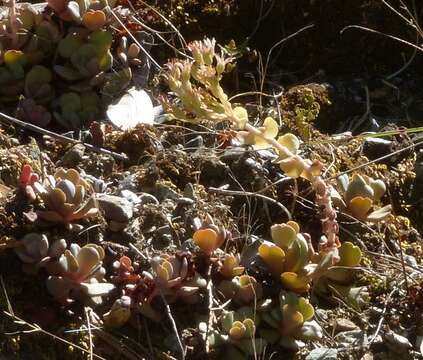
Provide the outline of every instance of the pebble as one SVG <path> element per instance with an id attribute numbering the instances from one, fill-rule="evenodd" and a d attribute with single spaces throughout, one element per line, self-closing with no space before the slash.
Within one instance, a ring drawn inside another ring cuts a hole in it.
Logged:
<path id="1" fill-rule="evenodd" d="M 83 157 L 85 153 L 85 146 L 81 144 L 76 144 L 64 154 L 60 161 L 59 161 L 61 166 L 68 167 L 74 167 L 78 165 L 83 159 Z"/>
<path id="2" fill-rule="evenodd" d="M 220 159 L 224 162 L 237 161 L 243 153 L 247 150 L 243 148 L 233 148 L 231 149 L 225 150 Z"/>
<path id="3" fill-rule="evenodd" d="M 260 173 L 264 173 L 268 174 L 268 170 L 264 168 L 263 167 L 260 163 L 251 158 L 248 158 L 244 161 L 245 165 L 246 165 L 252 169 Z"/>
<path id="4" fill-rule="evenodd" d="M 349 320 L 344 318 L 339 318 L 335 320 L 333 325 L 334 331 L 335 333 L 339 333 L 344 331 L 348 331 L 355 330 L 359 329 L 359 328 L 356 324 Z"/>
<path id="5" fill-rule="evenodd" d="M 185 205 L 192 205 L 196 202 L 193 199 L 185 197 L 183 197 L 179 198 L 176 202 L 178 203 L 176 204 Z"/>
<path id="6" fill-rule="evenodd" d="M 172 230 L 170 226 L 169 225 L 165 225 L 156 229 L 155 234 L 159 240 L 167 244 L 171 243 L 173 238 L 172 234 Z"/>
<path id="7" fill-rule="evenodd" d="M 140 204 L 143 205 L 150 204 L 154 204 L 158 205 L 159 203 L 159 202 L 156 197 L 148 193 L 143 192 L 139 194 Z"/>
<path id="8" fill-rule="evenodd" d="M 274 151 L 265 149 L 263 150 L 258 150 L 257 153 L 261 159 L 265 160 L 269 160 L 271 161 L 277 159 L 278 157 Z"/>
<path id="9" fill-rule="evenodd" d="M 101 195 L 97 197 L 100 208 L 103 210 L 105 218 L 108 220 L 111 220 L 122 223 L 128 222 L 133 216 L 133 204 L 126 199 L 122 197 L 111 195 Z"/>
<path id="10" fill-rule="evenodd" d="M 88 174 L 84 174 L 83 177 L 86 180 L 92 185 L 95 192 L 97 193 L 101 193 L 105 192 L 107 188 L 107 184 L 103 180 Z"/>
<path id="11" fill-rule="evenodd" d="M 415 267 L 418 267 L 418 265 L 417 261 L 414 256 L 408 255 L 404 255 L 404 261 L 407 265 Z"/>
<path id="12" fill-rule="evenodd" d="M 194 200 L 196 199 L 194 187 L 192 183 L 187 183 L 184 188 L 184 189 L 183 193 L 184 197 L 190 198 Z"/>
<path id="13" fill-rule="evenodd" d="M 316 316 L 319 320 L 320 319 L 327 321 L 329 317 L 328 316 L 328 311 L 323 309 L 317 309 L 315 310 L 316 314 Z"/>
<path id="14" fill-rule="evenodd" d="M 180 196 L 176 191 L 165 185 L 161 184 L 157 184 L 156 189 L 156 196 L 159 201 L 159 202 L 163 202 L 164 200 L 168 199 L 176 201 Z"/>
<path id="15" fill-rule="evenodd" d="M 313 350 L 309 353 L 305 359 L 308 360 L 337 360 L 338 353 L 337 349 L 327 348 L 322 347 Z"/>
<path id="16" fill-rule="evenodd" d="M 301 331 L 301 335 L 300 335 L 302 340 L 320 340 L 323 336 L 323 330 L 321 326 L 314 320 L 310 321 L 305 321 L 300 331 Z"/>
<path id="17" fill-rule="evenodd" d="M 199 147 L 200 148 L 204 146 L 204 141 L 202 136 L 200 135 L 197 136 L 190 140 L 185 143 L 185 147 L 186 147 L 188 152 L 192 151 L 196 151 Z"/>

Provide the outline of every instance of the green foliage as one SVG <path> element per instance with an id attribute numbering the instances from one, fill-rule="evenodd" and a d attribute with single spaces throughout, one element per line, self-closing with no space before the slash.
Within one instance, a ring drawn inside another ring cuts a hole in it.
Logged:
<path id="1" fill-rule="evenodd" d="M 59 100 L 60 104 L 60 112 L 55 112 L 54 114 L 57 120 L 63 127 L 71 129 L 76 128 L 81 128 L 86 123 L 95 120 L 99 113 L 99 99 L 96 93 L 92 91 L 78 94 L 74 92 L 66 93 L 61 96 Z"/>
<path id="2" fill-rule="evenodd" d="M 301 138 L 307 141 L 310 139 L 311 133 L 311 126 L 317 117 L 319 113 L 320 109 L 320 105 L 315 98 L 312 90 L 308 88 L 304 88 L 301 93 L 300 99 L 299 103 L 295 106 L 295 120 L 297 129 Z"/>

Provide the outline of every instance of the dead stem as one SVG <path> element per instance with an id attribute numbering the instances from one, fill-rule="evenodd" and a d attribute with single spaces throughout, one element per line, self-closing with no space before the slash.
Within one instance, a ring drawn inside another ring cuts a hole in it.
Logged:
<path id="1" fill-rule="evenodd" d="M 211 192 L 229 195 L 246 196 L 250 196 L 259 198 L 267 201 L 279 207 L 287 216 L 288 220 L 292 220 L 292 216 L 288 209 L 282 204 L 279 202 L 271 198 L 261 194 L 257 193 L 250 192 L 244 191 L 229 190 L 211 187 L 207 189 Z"/>
<path id="2" fill-rule="evenodd" d="M 213 304 L 213 283 L 211 277 L 212 263 L 210 262 L 207 272 L 207 277 L 208 281 L 207 283 L 208 305 L 208 318 L 206 334 L 205 345 L 205 350 L 207 354 L 210 352 L 210 344 L 209 337 L 210 331 L 212 328 L 214 319 Z"/>
<path id="3" fill-rule="evenodd" d="M 0 121 L 4 121 L 8 123 L 12 123 L 21 127 L 25 129 L 37 132 L 51 137 L 64 143 L 75 144 L 82 144 L 87 148 L 93 151 L 104 154 L 109 155 L 119 160 L 126 160 L 129 158 L 123 154 L 119 154 L 109 150 L 102 148 L 97 147 L 90 144 L 67 137 L 53 132 L 29 123 L 27 123 L 4 113 L 0 112 Z"/>
<path id="4" fill-rule="evenodd" d="M 185 359 L 186 353 L 184 346 L 180 337 L 179 334 L 176 323 L 171 311 L 170 307 L 163 294 L 161 290 L 160 291 L 160 295 L 165 306 L 167 315 L 172 326 L 173 331 L 178 342 L 178 344 L 180 348 L 182 359 L 183 360 Z"/>
<path id="5" fill-rule="evenodd" d="M 29 323 L 15 315 L 12 314 L 6 311 L 3 311 L 3 315 L 4 314 L 18 322 L 23 325 L 24 325 L 28 326 L 31 330 L 31 332 L 40 332 L 53 338 L 77 349 L 87 354 L 90 354 L 90 352 L 84 348 L 67 340 L 62 338 L 43 329 L 36 324 L 33 324 Z M 93 358 L 95 358 L 103 360 L 108 360 L 103 357 L 93 353 Z"/>
<path id="6" fill-rule="evenodd" d="M 87 323 L 87 327 L 89 338 L 89 355 L 88 359 L 91 360 L 93 359 L 93 340 L 91 328 L 90 314 L 91 310 L 89 307 L 85 307 L 84 309 Z"/>

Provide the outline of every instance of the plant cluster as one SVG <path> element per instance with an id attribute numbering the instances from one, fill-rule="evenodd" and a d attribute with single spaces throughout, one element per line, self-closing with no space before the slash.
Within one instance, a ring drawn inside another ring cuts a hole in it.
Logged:
<path id="1" fill-rule="evenodd" d="M 117 12 L 114 1 L 82 1 L 52 0 L 47 3 L 53 14 L 45 12 L 45 5 L 37 4 L 8 2 L 7 12 L 0 20 L 0 27 L 2 36 L 0 62 L 0 102 L 7 104 L 18 104 L 17 115 L 23 120 L 39 126 L 45 126 L 53 119 L 65 128 L 79 129 L 102 115 L 101 108 L 129 86 L 132 76 L 131 67 L 138 66 L 140 62 L 138 58 L 140 47 L 135 43 L 129 43 L 125 36 L 117 38 L 115 29 L 119 29 L 125 20 L 125 16 Z"/>
<path id="2" fill-rule="evenodd" d="M 73 169 L 64 170 L 63 168 L 58 169 L 54 176 L 48 175 L 45 180 L 41 182 L 37 180 L 40 177 L 32 172 L 32 168 L 28 165 L 23 166 L 20 178 L 22 184 L 28 197 L 32 201 L 39 197 L 43 204 L 44 208 L 36 211 L 36 218 L 42 220 L 52 223 L 63 223 L 68 229 L 76 228 L 80 228 L 71 223 L 79 220 L 90 218 L 98 213 L 98 209 L 96 200 L 93 196 L 89 196 L 90 187 L 87 181 L 82 178 L 77 170 Z"/>

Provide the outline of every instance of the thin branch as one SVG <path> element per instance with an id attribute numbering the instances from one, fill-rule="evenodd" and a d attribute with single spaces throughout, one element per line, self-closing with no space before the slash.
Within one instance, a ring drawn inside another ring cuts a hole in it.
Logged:
<path id="1" fill-rule="evenodd" d="M 0 112 L 0 122 L 5 122 L 14 124 L 25 129 L 49 136 L 64 143 L 74 144 L 82 144 L 87 148 L 93 151 L 104 154 L 109 155 L 119 160 L 123 160 L 124 161 L 128 159 L 126 155 L 116 153 L 112 151 L 102 148 L 97 147 L 90 144 L 61 135 L 37 126 L 20 120 L 4 113 Z"/>
<path id="2" fill-rule="evenodd" d="M 384 36 L 410 46 L 420 51 L 423 51 L 423 48 L 419 46 L 407 41 L 392 35 L 383 33 L 377 30 L 358 25 L 351 25 L 344 27 L 340 32 L 340 34 L 343 34 L 346 30 L 353 29 L 358 29 Z"/>
<path id="3" fill-rule="evenodd" d="M 3 311 L 4 314 L 11 318 L 12 318 L 22 324 L 25 325 L 29 326 L 31 328 L 32 332 L 40 332 L 66 344 L 78 349 L 79 350 L 87 354 L 91 353 L 90 352 L 84 348 L 78 345 L 60 337 L 45 330 L 40 327 L 36 324 L 33 324 L 29 323 L 22 319 L 6 311 Z M 94 353 L 93 352 L 93 357 L 98 358 L 96 359 L 106 360 L 105 358 Z"/>
<path id="4" fill-rule="evenodd" d="M 161 290 L 160 289 L 160 294 L 163 302 L 165 306 L 167 315 L 171 323 L 172 327 L 172 328 L 176 337 L 181 350 L 182 360 L 184 360 L 186 355 L 186 352 L 181 339 L 178 332 L 177 326 L 171 311 L 170 307 L 163 294 Z"/>

